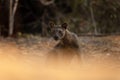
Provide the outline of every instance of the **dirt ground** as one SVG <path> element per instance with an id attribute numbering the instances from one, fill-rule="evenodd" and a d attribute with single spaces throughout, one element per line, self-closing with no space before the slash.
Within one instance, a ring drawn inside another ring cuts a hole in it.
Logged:
<path id="1" fill-rule="evenodd" d="M 77 57 L 73 58 L 69 67 L 62 66 L 55 68 L 57 67 L 49 67 L 45 65 L 46 63 L 46 56 L 48 52 L 52 49 L 57 42 L 51 39 L 38 37 L 39 36 L 30 36 L 32 37 L 24 38 L 19 38 L 15 39 L 9 38 L 3 39 L 5 38 L 0 38 L 0 79 L 3 80 L 82 80 L 120 80 L 119 76 L 120 62 L 120 36 L 116 36 L 96 37 L 79 37 L 80 51 L 81 56 L 82 54 L 82 63 L 79 67 L 76 63 L 75 65 L 76 58 Z"/>

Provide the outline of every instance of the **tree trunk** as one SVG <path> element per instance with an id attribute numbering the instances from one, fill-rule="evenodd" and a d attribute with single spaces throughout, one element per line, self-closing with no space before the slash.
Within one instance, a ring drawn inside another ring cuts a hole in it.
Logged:
<path id="1" fill-rule="evenodd" d="M 90 11 L 90 20 L 92 21 L 92 25 L 94 28 L 94 35 L 98 35 L 97 25 L 96 24 L 94 13 L 92 5 L 92 0 L 84 0 L 84 4 Z"/>
<path id="2" fill-rule="evenodd" d="M 13 33 L 13 19 L 12 10 L 13 0 L 10 0 L 10 2 L 9 6 L 10 4 L 9 9 L 9 35 L 10 37 Z"/>
<path id="3" fill-rule="evenodd" d="M 94 29 L 94 34 L 97 35 L 98 34 L 97 27 L 95 19 L 94 13 L 91 3 L 90 4 L 90 10 L 92 22 Z"/>
<path id="4" fill-rule="evenodd" d="M 9 16 L 9 36 L 12 36 L 14 31 L 14 18 L 18 4 L 18 0 L 15 0 L 14 7 L 13 6 L 13 0 L 10 0 L 10 2 L 9 11 L 10 9 L 9 13 L 10 11 Z"/>

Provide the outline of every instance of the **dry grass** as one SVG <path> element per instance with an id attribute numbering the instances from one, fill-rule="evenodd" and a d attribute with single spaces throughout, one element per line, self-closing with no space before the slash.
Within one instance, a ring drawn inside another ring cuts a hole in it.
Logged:
<path id="1" fill-rule="evenodd" d="M 80 41 L 82 58 L 83 59 L 82 61 L 83 63 L 79 65 L 75 63 L 76 59 L 74 58 L 69 66 L 59 65 L 59 67 L 53 66 L 49 66 L 45 64 L 46 59 L 46 55 L 49 50 L 57 43 L 51 40 L 39 38 L 21 39 L 14 40 L 12 39 L 1 39 L 0 42 L 0 80 L 120 80 L 119 73 L 120 73 L 119 68 L 120 70 L 119 64 L 119 60 L 120 52 L 119 47 L 120 49 L 120 37 L 118 36 L 109 36 L 111 37 L 94 38 L 84 37 L 80 37 Z"/>

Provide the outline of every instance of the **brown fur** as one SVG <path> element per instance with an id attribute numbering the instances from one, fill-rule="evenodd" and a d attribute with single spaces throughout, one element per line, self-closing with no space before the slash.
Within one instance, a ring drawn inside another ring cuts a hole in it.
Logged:
<path id="1" fill-rule="evenodd" d="M 66 30 L 64 38 L 59 41 L 59 43 L 54 47 L 57 48 L 66 48 L 79 49 L 79 47 L 78 38 L 76 34 L 71 32 L 68 30 Z"/>
<path id="2" fill-rule="evenodd" d="M 61 61 L 66 63 L 70 63 L 74 56 L 77 55 L 78 59 L 79 60 L 80 60 L 79 47 L 78 36 L 74 33 L 70 32 L 67 28 L 66 30 L 67 25 L 64 25 L 65 29 L 62 29 L 66 32 L 63 32 L 63 36 L 64 34 L 63 38 L 60 39 L 58 43 L 58 45 L 57 43 L 52 51 L 51 50 L 48 56 L 49 61 L 56 62 L 57 64 L 60 60 L 61 63 Z"/>

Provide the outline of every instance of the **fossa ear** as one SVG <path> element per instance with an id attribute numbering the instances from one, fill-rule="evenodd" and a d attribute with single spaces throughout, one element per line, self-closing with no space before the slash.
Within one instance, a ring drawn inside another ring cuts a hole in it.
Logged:
<path id="1" fill-rule="evenodd" d="M 67 23 L 63 23 L 61 26 L 62 28 L 67 29 L 68 25 Z"/>
<path id="2" fill-rule="evenodd" d="M 51 27 L 52 29 L 55 25 L 54 22 L 49 22 L 50 29 Z"/>

